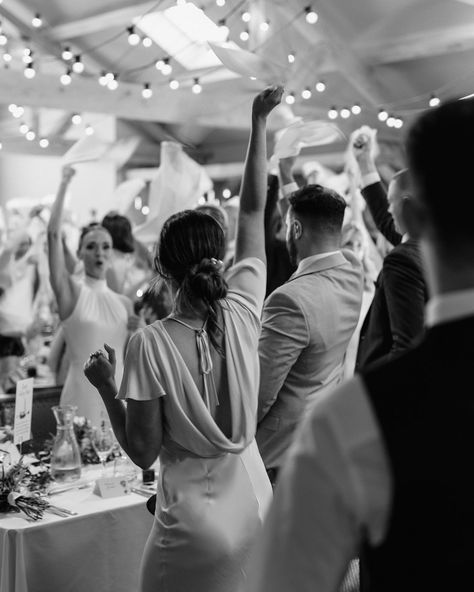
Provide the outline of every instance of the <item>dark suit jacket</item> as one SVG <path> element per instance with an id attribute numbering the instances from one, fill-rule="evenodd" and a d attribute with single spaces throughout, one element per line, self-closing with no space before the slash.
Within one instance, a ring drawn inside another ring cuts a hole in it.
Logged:
<path id="1" fill-rule="evenodd" d="M 393 218 L 388 209 L 386 190 L 381 181 L 367 186 L 361 190 L 362 196 L 366 202 L 375 224 L 380 233 L 393 245 L 395 246 L 401 243 L 402 235 L 396 230 Z"/>

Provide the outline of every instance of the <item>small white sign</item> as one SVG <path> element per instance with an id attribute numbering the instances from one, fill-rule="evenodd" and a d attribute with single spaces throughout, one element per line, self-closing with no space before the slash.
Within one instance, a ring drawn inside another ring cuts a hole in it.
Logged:
<path id="1" fill-rule="evenodd" d="M 34 378 L 28 378 L 17 382 L 16 387 L 15 409 L 14 422 L 14 444 L 20 444 L 31 439 L 31 429 L 32 407 L 33 392 Z"/>
<path id="2" fill-rule="evenodd" d="M 95 488 L 94 493 L 104 498 L 108 498 L 126 495 L 130 493 L 130 486 L 125 477 L 106 477 L 97 479 Z"/>

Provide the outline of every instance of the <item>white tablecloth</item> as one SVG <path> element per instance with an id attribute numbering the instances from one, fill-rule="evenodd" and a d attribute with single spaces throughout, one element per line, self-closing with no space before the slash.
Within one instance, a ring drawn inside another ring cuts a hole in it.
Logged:
<path id="1" fill-rule="evenodd" d="M 52 504 L 78 512 L 78 516 L 63 518 L 47 513 L 41 521 L 29 522 L 19 514 L 0 514 L 0 592 L 136 592 L 138 588 L 138 575 L 142 552 L 154 519 L 146 509 L 146 498 L 135 493 L 115 498 L 103 499 L 94 494 L 90 487 L 59 494 L 51 497 Z"/>

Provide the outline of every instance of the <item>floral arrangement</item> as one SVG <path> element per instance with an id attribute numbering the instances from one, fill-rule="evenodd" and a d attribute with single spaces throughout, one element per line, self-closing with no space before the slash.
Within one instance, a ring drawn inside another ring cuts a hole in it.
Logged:
<path id="1" fill-rule="evenodd" d="M 28 518 L 35 521 L 41 519 L 45 510 L 50 507 L 49 502 L 42 498 L 51 480 L 50 474 L 47 468 L 42 466 L 36 469 L 25 465 L 23 460 L 23 456 L 18 461 L 10 465 L 2 462 L 0 476 L 0 512 L 16 512 L 23 511 Z M 8 450 L 0 450 L 1 459 L 4 461 L 9 454 Z"/>

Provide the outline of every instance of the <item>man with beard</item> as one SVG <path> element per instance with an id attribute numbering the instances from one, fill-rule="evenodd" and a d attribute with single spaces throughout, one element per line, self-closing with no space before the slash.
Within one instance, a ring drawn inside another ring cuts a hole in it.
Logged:
<path id="1" fill-rule="evenodd" d="M 308 185 L 291 194 L 286 218 L 287 228 L 286 242 L 290 258 L 298 267 L 288 281 L 270 294 L 265 303 L 262 316 L 262 329 L 259 346 L 261 374 L 259 398 L 257 441 L 263 459 L 273 484 L 299 423 L 312 405 L 325 392 L 342 380 L 346 349 L 359 319 L 363 287 L 363 277 L 360 264 L 353 252 L 340 250 L 342 224 L 346 205 L 344 199 L 333 190 L 317 185 Z"/>

